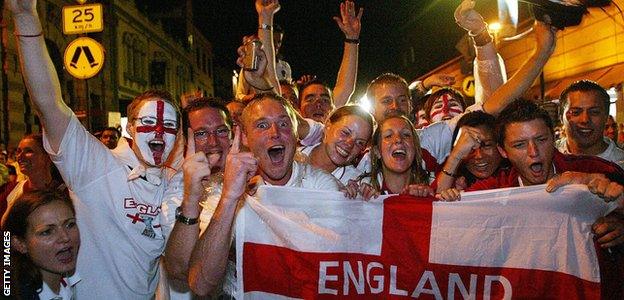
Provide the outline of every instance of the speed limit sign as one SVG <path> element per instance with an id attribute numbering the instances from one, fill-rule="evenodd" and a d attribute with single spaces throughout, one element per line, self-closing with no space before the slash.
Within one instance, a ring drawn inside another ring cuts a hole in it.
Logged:
<path id="1" fill-rule="evenodd" d="M 99 32 L 103 31 L 103 8 L 101 3 L 96 3 L 94 4 L 90 4 L 70 6 L 64 6 L 62 15 L 63 23 L 63 33 L 67 35 L 94 32 Z"/>

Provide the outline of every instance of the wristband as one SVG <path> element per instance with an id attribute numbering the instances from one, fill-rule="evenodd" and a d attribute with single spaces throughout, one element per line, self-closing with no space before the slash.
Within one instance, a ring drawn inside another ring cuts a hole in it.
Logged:
<path id="1" fill-rule="evenodd" d="M 358 39 L 353 39 L 345 38 L 344 42 L 346 43 L 353 44 L 359 44 L 360 40 Z"/>
<path id="2" fill-rule="evenodd" d="M 442 169 L 442 173 L 443 173 L 448 176 L 453 177 L 455 177 L 455 174 L 446 170 L 447 169 Z"/>
<path id="3" fill-rule="evenodd" d="M 24 34 L 20 34 L 16 32 L 14 32 L 14 35 L 17 37 L 28 37 L 26 38 L 34 37 L 38 37 L 43 35 L 43 32 L 42 31 L 37 34 L 29 35 Z"/>
<path id="4" fill-rule="evenodd" d="M 199 217 L 195 218 L 189 218 L 183 215 L 182 216 L 181 207 L 177 207 L 175 213 L 175 220 L 186 225 L 193 225 L 198 223 Z"/>
<path id="5" fill-rule="evenodd" d="M 272 26 L 267 24 L 261 24 L 258 29 L 265 30 L 272 30 Z"/>
<path id="6" fill-rule="evenodd" d="M 483 27 L 477 32 L 476 33 L 471 30 L 467 32 L 470 37 L 474 37 L 479 35 L 488 29 L 488 25 L 486 22 Z"/>

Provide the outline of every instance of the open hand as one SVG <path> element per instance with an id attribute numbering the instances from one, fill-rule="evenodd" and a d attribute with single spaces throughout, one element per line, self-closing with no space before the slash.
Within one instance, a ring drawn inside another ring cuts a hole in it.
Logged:
<path id="1" fill-rule="evenodd" d="M 475 1 L 473 0 L 464 0 L 456 9 L 454 13 L 455 20 L 458 25 L 467 31 L 472 34 L 477 34 L 487 29 L 487 25 L 484 20 L 482 16 L 475 10 L 474 11 Z"/>
<path id="2" fill-rule="evenodd" d="M 344 34 L 347 39 L 359 39 L 361 28 L 361 20 L 363 13 L 363 8 L 360 8 L 356 16 L 356 11 L 354 2 L 348 0 L 340 4 L 340 9 L 341 17 L 333 17 L 339 27 Z"/>

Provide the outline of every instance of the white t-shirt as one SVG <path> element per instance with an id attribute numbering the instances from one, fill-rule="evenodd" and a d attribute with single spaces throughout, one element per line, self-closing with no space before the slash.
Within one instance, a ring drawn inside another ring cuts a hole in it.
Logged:
<path id="1" fill-rule="evenodd" d="M 615 142 L 610 139 L 606 137 L 603 137 L 603 141 L 608 144 L 608 147 L 601 153 L 596 156 L 609 161 L 613 162 L 617 164 L 624 169 L 624 150 L 618 147 Z M 556 142 L 556 146 L 558 150 L 562 153 L 567 154 L 573 154 L 569 150 L 567 144 L 567 138 L 562 138 Z"/>
<path id="2" fill-rule="evenodd" d="M 111 151 L 85 130 L 76 117 L 72 116 L 57 153 L 53 153 L 44 131 L 44 146 L 63 177 L 68 188 L 76 209 L 77 223 L 80 229 L 81 247 L 78 257 L 77 271 L 83 278 L 81 284 L 77 286 L 77 299 L 152 299 L 158 280 L 158 260 L 164 250 L 165 242 L 162 232 L 161 206 L 165 192 L 169 183 L 164 177 L 159 185 L 153 184 L 142 178 L 129 180 L 128 176 L 131 170 L 137 168 L 140 163 L 126 141 L 122 138 L 117 148 Z"/>
<path id="3" fill-rule="evenodd" d="M 76 299 L 76 289 L 75 285 L 82 280 L 76 271 L 72 276 L 62 278 L 60 286 L 59 293 L 57 294 L 52 291 L 44 281 L 42 285 L 42 290 L 38 294 L 40 300 L 71 300 Z"/>
<path id="4" fill-rule="evenodd" d="M 7 195 L 7 200 L 6 198 L 7 203 L 7 207 L 11 207 L 12 203 L 23 194 L 25 185 L 28 181 L 26 178 L 25 180 L 19 181 L 11 192 Z"/>
<path id="5" fill-rule="evenodd" d="M 358 169 L 352 165 L 346 165 L 348 166 L 340 167 L 336 168 L 331 174 L 337 179 L 345 186 L 348 184 L 350 179 L 355 179 L 365 172 Z M 305 155 L 309 158 L 312 151 L 317 147 L 321 145 L 320 143 L 315 145 L 307 147 L 301 147 L 298 151 Z"/>
<path id="6" fill-rule="evenodd" d="M 309 164 L 296 161 L 294 160 L 292 174 L 290 180 L 283 186 L 290 187 L 297 187 L 327 191 L 338 191 L 340 187 L 340 184 L 336 178 L 322 170 L 315 168 Z M 237 288 L 236 271 L 236 265 L 234 261 L 228 260 L 225 277 L 223 285 L 223 292 L 227 295 L 236 295 Z M 235 243 L 233 243 L 231 248 L 234 248 Z"/>

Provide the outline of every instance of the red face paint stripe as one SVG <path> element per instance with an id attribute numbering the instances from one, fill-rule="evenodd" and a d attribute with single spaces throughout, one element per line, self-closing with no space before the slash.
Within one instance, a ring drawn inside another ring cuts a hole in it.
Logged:
<path id="1" fill-rule="evenodd" d="M 449 96 L 448 94 L 444 94 L 442 97 L 443 104 L 442 109 L 442 111 L 446 114 L 448 114 L 449 108 L 449 103 L 448 105 L 449 100 Z"/>

